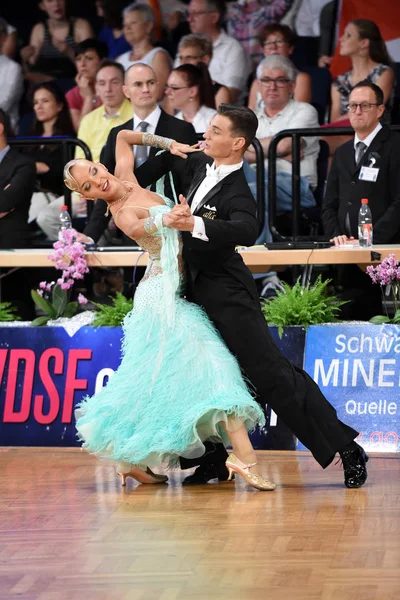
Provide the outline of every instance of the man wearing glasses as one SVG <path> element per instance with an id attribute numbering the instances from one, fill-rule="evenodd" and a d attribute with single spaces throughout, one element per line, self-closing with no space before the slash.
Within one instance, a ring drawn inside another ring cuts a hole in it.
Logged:
<path id="1" fill-rule="evenodd" d="M 357 244 L 358 234 L 358 214 L 362 198 L 367 198 L 372 215 L 374 244 L 392 244 L 400 242 L 400 135 L 381 125 L 380 120 L 385 110 L 383 93 L 380 87 L 368 80 L 364 80 L 355 85 L 349 97 L 348 112 L 351 125 L 355 132 L 354 139 L 345 143 L 335 151 L 327 183 L 326 192 L 322 208 L 322 219 L 325 233 L 336 245 Z M 354 302 L 354 313 L 358 319 L 368 319 L 381 311 L 380 287 L 372 285 L 368 276 L 353 265 L 342 269 L 341 284 L 348 289 L 357 290 L 357 297 L 352 294 Z"/>
<path id="2" fill-rule="evenodd" d="M 260 87 L 263 102 L 255 112 L 259 123 L 256 135 L 263 147 L 265 156 L 267 156 L 270 142 L 276 134 L 286 129 L 319 127 L 317 110 L 308 103 L 292 100 L 297 72 L 290 60 L 280 55 L 272 55 L 263 59 L 257 69 L 257 77 Z M 277 174 L 276 201 L 277 214 L 292 211 L 292 138 L 285 138 L 278 144 L 276 167 Z M 300 194 L 301 206 L 305 208 L 315 206 L 315 199 L 312 191 L 317 185 L 317 160 L 319 152 L 319 142 L 317 137 L 308 137 L 301 140 L 302 148 L 300 170 L 301 175 Z M 275 295 L 276 289 L 281 289 L 278 279 L 271 273 L 256 277 L 263 280 L 260 289 L 261 295 L 267 298 Z M 250 189 L 256 197 L 255 151 L 252 146 L 246 151 L 245 158 L 253 169 L 247 166 L 245 170 Z M 264 228 L 258 240 L 259 244 L 272 241 L 271 234 L 268 225 L 268 160 L 265 159 L 265 188 L 266 196 Z"/>
<path id="3" fill-rule="evenodd" d="M 221 21 L 224 15 L 224 3 L 220 0 L 190 0 L 187 17 L 191 33 L 208 35 L 211 39 L 213 44 L 213 51 L 209 69 L 212 80 L 217 82 L 229 88 L 232 103 L 241 103 L 247 90 L 247 80 L 251 71 L 250 61 L 240 43 L 235 39 L 225 33 L 221 26 Z"/>

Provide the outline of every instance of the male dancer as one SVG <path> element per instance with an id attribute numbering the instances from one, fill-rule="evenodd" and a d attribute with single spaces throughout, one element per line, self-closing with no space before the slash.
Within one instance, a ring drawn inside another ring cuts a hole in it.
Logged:
<path id="1" fill-rule="evenodd" d="M 193 180 L 186 200 L 181 197 L 182 204 L 173 209 L 165 223 L 183 232 L 183 256 L 188 268 L 187 287 L 187 298 L 204 308 L 256 390 L 261 404 L 268 404 L 309 450 L 324 469 L 328 466 L 338 451 L 343 461 L 346 487 L 362 487 L 367 478 L 366 462 L 368 458 L 361 447 L 354 442 L 357 432 L 339 420 L 335 410 L 305 371 L 292 365 L 275 346 L 262 312 L 253 277 L 234 247 L 254 245 L 258 232 L 255 202 L 243 175 L 242 158 L 245 150 L 254 138 L 258 124 L 256 116 L 250 109 L 222 104 L 204 136 L 204 152 L 191 154 L 186 161 L 166 153 L 148 161 L 134 172 L 141 186 L 146 186 L 169 170 L 188 171 Z M 224 465 L 226 453 L 222 445 L 208 444 L 205 455 L 192 463 L 182 460 L 182 468 L 200 464 L 195 473 L 185 483 L 204 483 L 213 478 L 223 480 L 227 477 Z"/>

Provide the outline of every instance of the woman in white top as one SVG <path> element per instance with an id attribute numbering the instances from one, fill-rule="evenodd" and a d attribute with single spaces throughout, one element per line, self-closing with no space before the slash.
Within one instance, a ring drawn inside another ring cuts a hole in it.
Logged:
<path id="1" fill-rule="evenodd" d="M 196 65 L 186 63 L 172 70 L 169 76 L 165 90 L 168 100 L 168 106 L 173 110 L 178 111 L 174 116 L 177 118 L 190 122 L 198 133 L 204 133 L 208 128 L 210 121 L 216 113 L 214 92 L 212 83 L 207 66 L 203 62 Z"/>
<path id="2" fill-rule="evenodd" d="M 159 85 L 160 94 L 158 100 L 161 100 L 164 94 L 164 90 L 171 68 L 171 58 L 164 48 L 154 47 L 151 41 L 151 37 L 155 24 L 155 16 L 153 10 L 146 4 L 140 4 L 132 3 L 125 8 L 123 12 L 123 30 L 126 41 L 132 46 L 132 50 L 124 53 L 118 57 L 117 61 L 122 64 L 125 70 L 134 64 L 139 62 L 151 66 L 156 73 Z"/>

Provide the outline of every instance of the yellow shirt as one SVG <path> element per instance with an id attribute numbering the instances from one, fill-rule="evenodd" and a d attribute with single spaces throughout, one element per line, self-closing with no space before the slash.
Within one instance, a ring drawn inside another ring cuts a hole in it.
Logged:
<path id="1" fill-rule="evenodd" d="M 91 150 L 93 161 L 98 162 L 100 159 L 100 154 L 103 147 L 106 142 L 111 129 L 123 124 L 133 117 L 133 108 L 128 99 L 125 99 L 116 114 L 112 116 L 107 115 L 103 105 L 84 116 L 80 124 L 77 137 L 86 143 Z M 84 153 L 80 148 L 76 148 L 75 158 L 84 158 Z"/>

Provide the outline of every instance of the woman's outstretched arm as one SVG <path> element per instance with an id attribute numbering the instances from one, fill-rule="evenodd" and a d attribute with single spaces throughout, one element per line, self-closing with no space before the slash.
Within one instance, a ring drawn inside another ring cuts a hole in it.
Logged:
<path id="1" fill-rule="evenodd" d="M 117 134 L 115 158 L 116 156 L 115 176 L 123 180 L 137 183 L 136 177 L 133 175 L 134 165 L 134 153 L 132 149 L 132 145 L 142 145 L 142 132 L 140 132 L 129 130 L 122 130 Z"/>
<path id="2" fill-rule="evenodd" d="M 136 183 L 136 179 L 133 174 L 134 166 L 134 154 L 132 150 L 132 145 L 143 145 L 171 151 L 170 153 L 183 158 L 187 158 L 187 154 L 199 150 L 197 143 L 193 146 L 177 142 L 171 139 L 152 134 L 129 130 L 122 130 L 117 134 L 116 151 L 116 162 L 115 175 L 123 180 L 132 181 Z"/>

